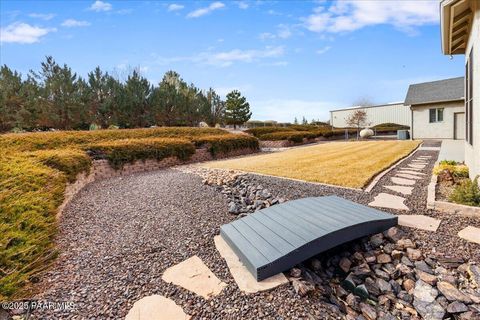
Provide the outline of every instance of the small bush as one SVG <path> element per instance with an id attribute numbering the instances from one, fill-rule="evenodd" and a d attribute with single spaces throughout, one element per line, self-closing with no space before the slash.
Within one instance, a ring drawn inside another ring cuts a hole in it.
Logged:
<path id="1" fill-rule="evenodd" d="M 458 164 L 454 161 L 442 160 L 439 164 L 434 167 L 433 172 L 435 175 L 439 175 L 442 171 L 447 170 L 455 177 L 458 178 L 468 178 L 469 174 L 469 170 L 467 166 L 462 164 Z"/>
<path id="2" fill-rule="evenodd" d="M 245 135 L 230 135 L 209 136 L 205 136 L 191 139 L 196 147 L 200 147 L 207 146 L 210 153 L 214 156 L 219 153 L 226 153 L 231 151 L 240 149 L 249 148 L 253 150 L 259 150 L 259 144 L 258 140 L 254 137 Z"/>
<path id="3" fill-rule="evenodd" d="M 480 188 L 478 182 L 478 175 L 473 181 L 469 179 L 464 180 L 460 185 L 456 186 L 451 195 L 450 196 L 450 201 L 460 204 L 472 206 L 480 206 Z"/>
<path id="4" fill-rule="evenodd" d="M 174 138 L 147 138 L 143 139 L 128 139 L 103 142 L 92 144 L 86 147 L 90 155 L 95 159 L 107 159 L 112 167 L 117 169 L 122 167 L 127 163 L 132 163 L 138 160 L 154 159 L 161 160 L 165 158 L 174 156 L 181 160 L 188 160 L 195 152 L 195 147 L 189 140 Z"/>

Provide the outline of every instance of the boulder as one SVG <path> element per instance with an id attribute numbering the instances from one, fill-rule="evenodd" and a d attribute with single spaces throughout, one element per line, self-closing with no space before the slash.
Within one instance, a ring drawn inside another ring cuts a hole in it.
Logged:
<path id="1" fill-rule="evenodd" d="M 466 303 L 471 303 L 472 301 L 470 297 L 466 294 L 457 289 L 456 287 L 449 283 L 444 281 L 441 281 L 437 283 L 437 287 L 440 292 L 450 301 L 458 301 Z"/>

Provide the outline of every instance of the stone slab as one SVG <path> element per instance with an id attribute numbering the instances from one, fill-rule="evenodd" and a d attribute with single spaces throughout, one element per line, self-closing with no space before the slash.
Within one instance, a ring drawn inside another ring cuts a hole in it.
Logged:
<path id="1" fill-rule="evenodd" d="M 203 262 L 198 256 L 194 256 L 178 264 L 167 269 L 162 276 L 162 280 L 182 287 L 206 299 L 219 294 L 227 285 L 217 278 L 213 273 Z"/>
<path id="2" fill-rule="evenodd" d="M 413 164 L 408 164 L 409 167 L 419 169 L 424 169 L 425 167 L 425 165 Z"/>
<path id="3" fill-rule="evenodd" d="M 412 193 L 413 187 L 403 186 L 383 186 L 386 188 L 394 191 L 400 193 L 407 195 L 411 195 Z"/>
<path id="4" fill-rule="evenodd" d="M 179 306 L 172 300 L 159 295 L 151 295 L 143 298 L 134 303 L 133 307 L 131 308 L 126 317 L 125 320 L 185 320 L 190 319 L 190 316 L 184 313 L 183 309 Z"/>
<path id="5" fill-rule="evenodd" d="M 478 228 L 471 226 L 469 226 L 465 228 L 458 232 L 458 236 L 468 241 L 480 244 L 480 228 Z"/>
<path id="6" fill-rule="evenodd" d="M 414 228 L 429 231 L 436 231 L 440 225 L 441 221 L 424 215 L 398 215 L 398 224 L 400 225 Z"/>
<path id="7" fill-rule="evenodd" d="M 409 208 L 404 204 L 405 198 L 399 196 L 393 195 L 386 193 L 379 193 L 376 197 L 375 195 L 374 201 L 371 202 L 367 205 L 371 206 L 401 210 L 404 210 L 409 211 Z"/>
<path id="8" fill-rule="evenodd" d="M 416 181 L 414 180 L 407 179 L 403 178 L 395 177 L 391 177 L 391 181 L 396 184 L 405 185 L 414 185 Z"/>
<path id="9" fill-rule="evenodd" d="M 396 176 L 399 177 L 408 179 L 412 179 L 416 180 L 423 179 L 423 178 L 416 175 L 409 174 L 405 173 L 397 173 Z"/>
<path id="10" fill-rule="evenodd" d="M 220 254 L 226 261 L 228 267 L 232 275 L 240 290 L 247 293 L 255 293 L 261 291 L 269 290 L 281 285 L 289 282 L 283 273 L 280 273 L 276 275 L 259 282 L 253 276 L 243 264 L 238 257 L 230 247 L 223 239 L 221 236 L 215 236 L 214 240 L 216 248 Z"/>
<path id="11" fill-rule="evenodd" d="M 404 173 L 416 175 L 421 176 L 427 175 L 426 174 L 421 172 L 409 170 L 407 169 L 402 169 L 397 172 L 399 173 Z"/>

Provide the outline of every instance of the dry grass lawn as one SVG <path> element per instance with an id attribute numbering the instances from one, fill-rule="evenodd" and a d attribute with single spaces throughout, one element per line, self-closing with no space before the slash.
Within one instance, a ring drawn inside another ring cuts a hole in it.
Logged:
<path id="1" fill-rule="evenodd" d="M 358 188 L 364 187 L 375 175 L 392 165 L 396 161 L 406 156 L 419 145 L 420 141 L 369 141 L 367 142 L 335 142 L 291 149 L 281 152 L 257 155 L 235 159 L 209 162 L 205 166 L 214 168 L 233 169 L 256 173 L 329 184 L 347 187 Z"/>

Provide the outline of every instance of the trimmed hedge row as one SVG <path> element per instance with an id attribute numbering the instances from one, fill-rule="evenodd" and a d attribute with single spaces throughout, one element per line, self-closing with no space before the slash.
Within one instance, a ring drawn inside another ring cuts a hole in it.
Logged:
<path id="1" fill-rule="evenodd" d="M 260 140 L 265 141 L 271 141 L 286 140 L 297 143 L 302 142 L 304 138 L 311 139 L 317 138 L 318 134 L 316 133 L 305 131 L 286 131 L 284 132 L 277 132 L 265 134 L 260 136 Z"/>
<path id="2" fill-rule="evenodd" d="M 29 284 L 34 274 L 46 268 L 56 255 L 53 239 L 56 232 L 56 210 L 62 203 L 67 182 L 74 182 L 78 173 L 91 170 L 92 158 L 106 158 L 115 169 L 126 163 L 149 158 L 160 160 L 166 157 L 174 156 L 186 161 L 195 153 L 195 147 L 207 147 L 212 154 L 246 148 L 259 149 L 258 140 L 252 136 L 230 134 L 221 129 L 199 128 L 157 128 L 151 129 L 105 130 L 86 132 L 61 132 L 14 134 L 0 135 L 0 224 L 0 301 L 22 297 L 24 286 Z"/>
<path id="3" fill-rule="evenodd" d="M 214 128 L 199 128 L 177 127 L 162 127 L 160 128 L 126 129 L 86 131 L 70 131 L 46 132 L 11 134 L 0 135 L 0 145 L 6 148 L 15 149 L 18 151 L 32 151 L 46 149 L 55 149 L 70 146 L 82 146 L 97 142 L 109 141 L 127 139 L 158 138 L 181 138 L 190 139 L 203 136 L 223 135 L 228 134 L 225 130 Z"/>
<path id="4" fill-rule="evenodd" d="M 132 163 L 138 160 L 155 159 L 159 161 L 165 158 L 174 156 L 181 160 L 188 160 L 195 152 L 195 147 L 190 141 L 185 139 L 165 138 L 148 138 L 144 139 L 128 139 L 102 142 L 90 145 L 86 148 L 88 153 L 95 159 L 107 159 L 113 168 L 118 169 L 127 163 Z"/>
<path id="5" fill-rule="evenodd" d="M 196 147 L 200 147 L 207 146 L 210 153 L 214 156 L 219 153 L 227 153 L 231 151 L 242 149 L 249 148 L 253 150 L 259 150 L 259 144 L 258 139 L 250 136 L 244 135 L 235 135 L 227 134 L 229 135 L 213 136 L 205 136 L 193 138 L 192 141 Z"/>

